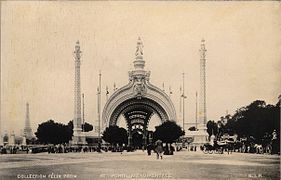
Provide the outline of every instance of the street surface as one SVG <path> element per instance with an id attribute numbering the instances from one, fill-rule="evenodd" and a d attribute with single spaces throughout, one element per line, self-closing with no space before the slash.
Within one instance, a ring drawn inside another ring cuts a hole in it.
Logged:
<path id="1" fill-rule="evenodd" d="M 0 180 L 21 179 L 75 179 L 79 180 L 90 179 L 94 180 L 99 179 L 105 180 L 108 179 L 180 179 L 197 179 L 201 180 L 208 179 L 273 179 L 280 180 L 280 156 L 274 155 L 244 154 L 238 153 L 226 154 L 205 154 L 202 152 L 191 152 L 185 151 L 177 152 L 172 156 L 166 156 L 161 160 L 157 160 L 155 153 L 148 157 L 145 151 L 137 151 L 135 152 L 113 153 L 109 152 L 105 153 L 99 153 L 95 152 L 83 153 L 49 154 L 45 153 L 35 154 L 12 154 L 0 155 Z"/>

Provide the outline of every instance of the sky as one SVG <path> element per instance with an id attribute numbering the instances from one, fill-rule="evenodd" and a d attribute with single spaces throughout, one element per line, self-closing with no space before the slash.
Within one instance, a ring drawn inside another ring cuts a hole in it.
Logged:
<path id="1" fill-rule="evenodd" d="M 185 93 L 187 97 L 185 107 L 185 122 L 195 122 L 195 94 L 199 89 L 199 65 L 200 59 L 199 50 L 202 37 L 206 40 L 207 106 L 207 119 L 217 120 L 228 111 L 231 115 L 240 107 L 245 106 L 258 99 L 263 100 L 270 104 L 276 104 L 281 93 L 281 38 L 280 34 L 281 24 L 281 4 L 277 2 L 208 2 L 160 1 L 156 2 L 138 1 L 133 2 L 69 1 L 1 1 L 1 130 L 9 132 L 14 131 L 18 134 L 24 127 L 26 102 L 30 103 L 30 118 L 33 131 L 36 131 L 38 124 L 47 120 L 52 119 L 59 122 L 66 123 L 73 118 L 74 82 L 74 58 L 73 54 L 75 43 L 79 39 L 82 51 L 81 78 L 81 88 L 85 96 L 85 119 L 93 125 L 97 117 L 97 98 L 98 74 L 100 69 L 102 74 L 102 107 L 105 103 L 105 87 L 108 86 L 111 95 L 114 83 L 119 87 L 128 84 L 128 71 L 132 70 L 137 39 L 140 35 L 144 45 L 144 59 L 146 63 L 145 68 L 151 72 L 151 83 L 161 88 L 164 82 L 166 92 L 171 88 L 173 92 L 171 97 L 176 109 L 178 118 L 180 118 L 179 107 L 180 94 L 179 90 L 182 83 L 182 73 L 185 72 Z"/>

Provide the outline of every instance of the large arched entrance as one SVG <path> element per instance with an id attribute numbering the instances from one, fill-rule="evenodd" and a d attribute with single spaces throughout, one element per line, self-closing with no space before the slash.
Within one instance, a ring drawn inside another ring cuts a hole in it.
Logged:
<path id="1" fill-rule="evenodd" d="M 133 145 L 135 144 L 138 148 L 139 144 L 136 145 L 136 140 L 137 138 L 139 142 L 139 138 L 140 134 L 142 136 L 142 140 L 141 145 L 147 146 L 146 145 L 148 141 L 148 131 L 147 131 L 150 120 L 153 115 L 156 114 L 160 117 L 161 121 L 163 122 L 169 119 L 170 119 L 166 111 L 156 102 L 151 99 L 145 98 L 146 97 L 141 98 L 137 98 L 135 97 L 122 102 L 115 108 L 110 117 L 109 121 L 109 125 L 117 125 L 118 123 L 117 121 L 120 116 L 123 116 L 126 122 L 128 133 L 129 140 L 128 138 L 129 145 Z"/>
<path id="2" fill-rule="evenodd" d="M 147 130 L 151 117 L 155 114 L 160 117 L 162 123 L 163 122 L 169 120 L 176 120 L 176 116 L 175 109 L 169 96 L 163 91 L 149 82 L 150 72 L 144 70 L 145 61 L 143 60 L 142 43 L 139 38 L 137 45 L 136 58 L 134 62 L 134 70 L 129 72 L 129 83 L 113 93 L 106 103 L 102 113 L 103 127 L 105 128 L 111 125 L 112 126 L 117 125 L 119 116 L 123 116 L 125 120 L 127 125 L 128 135 L 128 145 L 141 146 L 146 145 L 149 138 L 149 135 Z M 140 143 L 140 138 L 142 140 Z"/>

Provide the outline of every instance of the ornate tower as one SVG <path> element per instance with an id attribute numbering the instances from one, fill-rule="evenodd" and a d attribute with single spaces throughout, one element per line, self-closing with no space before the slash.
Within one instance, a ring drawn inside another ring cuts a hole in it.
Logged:
<path id="1" fill-rule="evenodd" d="M 74 55 L 75 59 L 75 70 L 74 89 L 74 112 L 73 127 L 73 131 L 72 144 L 85 144 L 85 138 L 82 133 L 81 116 L 81 91 L 80 86 L 81 88 L 80 81 L 80 70 L 81 60 L 80 62 L 81 54 L 79 41 L 77 41 L 75 47 Z"/>
<path id="2" fill-rule="evenodd" d="M 197 125 L 197 116 L 196 119 L 196 128 L 198 128 L 198 132 L 197 130 L 195 134 L 194 132 L 194 140 L 193 144 L 199 147 L 207 142 L 208 142 L 208 135 L 206 125 L 206 118 L 207 120 L 206 113 L 206 58 L 205 60 L 206 54 L 205 41 L 204 38 L 201 42 L 201 47 L 199 51 L 200 53 L 200 83 L 199 102 L 199 121 Z M 196 102 L 197 100 L 197 92 L 196 94 Z M 197 107 L 197 102 L 196 105 Z"/>
<path id="3" fill-rule="evenodd" d="M 137 98 L 141 98 L 146 92 L 146 90 L 144 86 L 145 83 L 149 81 L 150 73 L 150 71 L 146 71 L 144 68 L 145 64 L 145 62 L 143 58 L 143 44 L 139 36 L 137 43 L 137 45 L 135 55 L 136 56 L 134 62 L 134 70 L 130 71 L 129 74 L 129 80 L 134 82 L 134 93 L 136 94 Z"/>
<path id="4" fill-rule="evenodd" d="M 140 37 L 139 36 L 137 43 L 137 45 L 135 55 L 136 56 L 134 62 L 133 60 L 134 66 L 134 70 L 133 70 L 129 72 L 129 76 L 130 80 L 140 80 L 142 81 L 149 80 L 150 72 L 149 72 L 144 69 L 145 63 L 144 59 L 143 58 L 143 44 Z"/>
<path id="5" fill-rule="evenodd" d="M 33 137 L 32 130 L 30 124 L 29 108 L 29 103 L 26 103 L 26 115 L 25 122 L 24 133 L 24 137 L 27 139 L 31 139 Z"/>
<path id="6" fill-rule="evenodd" d="M 206 113 L 206 58 L 205 60 L 206 54 L 205 41 L 203 38 L 201 41 L 201 49 L 199 50 L 200 52 L 200 86 L 199 103 L 199 124 L 204 124 L 202 125 L 206 126 L 206 118 L 207 120 Z"/>
<path id="7" fill-rule="evenodd" d="M 148 128 L 149 123 L 152 116 L 157 114 L 160 119 L 162 123 L 168 120 L 176 120 L 176 114 L 174 106 L 168 94 L 158 87 L 153 85 L 149 82 L 150 76 L 150 71 L 145 70 L 145 63 L 143 49 L 143 44 L 140 38 L 138 38 L 137 43 L 135 54 L 135 57 L 133 61 L 133 69 L 128 72 L 129 76 L 129 80 L 128 84 L 119 88 L 110 96 L 103 109 L 102 118 L 103 121 L 106 126 L 105 127 L 113 126 L 118 124 L 118 118 L 122 115 L 126 121 L 128 133 L 128 146 L 144 146 L 151 142 L 151 133 L 149 133 Z M 134 141 L 137 140 L 138 142 Z"/>

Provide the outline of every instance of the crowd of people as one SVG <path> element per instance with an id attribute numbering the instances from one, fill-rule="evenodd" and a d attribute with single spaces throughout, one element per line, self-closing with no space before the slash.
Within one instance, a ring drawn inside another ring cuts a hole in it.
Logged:
<path id="1" fill-rule="evenodd" d="M 248 137 L 243 137 L 235 140 L 231 139 L 223 139 L 215 138 L 209 142 L 205 144 L 202 148 L 203 152 L 206 153 L 221 153 L 228 152 L 226 153 L 230 154 L 233 152 L 245 153 L 268 154 L 280 154 L 280 149 L 279 145 L 280 145 L 277 134 L 276 130 L 274 130 L 272 134 L 266 133 L 265 134 L 261 139 L 256 139 L 252 136 Z"/>
<path id="2" fill-rule="evenodd" d="M 57 145 L 20 145 L 10 146 L 8 145 L 4 146 L 0 146 L 0 153 L 3 154 L 20 154 L 27 153 L 25 154 L 32 153 L 49 153 L 47 154 L 56 153 L 78 153 L 99 152 L 97 153 L 106 152 L 121 152 L 125 151 L 130 152 L 137 150 L 137 148 L 125 146 L 118 146 L 103 145 L 99 144 L 92 146 L 85 145 L 81 146 L 73 146 L 66 144 L 59 144 Z M 175 149 L 171 144 L 167 144 L 163 145 L 162 141 L 159 140 L 154 143 L 152 143 L 148 144 L 146 148 L 148 156 L 152 154 L 152 152 L 156 153 L 157 160 L 158 159 L 163 159 L 163 155 L 173 155 L 175 150 Z"/>
<path id="3" fill-rule="evenodd" d="M 12 145 L 14 146 L 5 145 L 7 146 L 0 146 L 0 154 L 17 154 L 19 152 L 29 153 L 30 149 L 26 146 Z"/>
<path id="4" fill-rule="evenodd" d="M 163 155 L 173 155 L 175 150 L 174 146 L 169 143 L 165 143 L 165 145 L 164 147 L 162 141 L 158 140 L 153 144 L 151 144 L 151 143 L 147 145 L 147 153 L 149 157 L 153 151 L 154 152 L 155 152 L 157 156 L 157 159 L 163 159 Z M 180 150 L 178 149 L 177 149 L 178 151 Z"/>
<path id="5" fill-rule="evenodd" d="M 108 144 L 103 144 L 99 143 L 95 145 L 72 146 L 68 144 L 48 145 L 10 145 L 0 146 L 0 154 L 37 153 L 47 152 L 48 153 L 65 153 L 74 152 L 76 153 L 81 152 L 85 153 L 90 152 L 121 152 L 125 151 L 130 152 L 134 151 L 138 149 L 137 147 L 123 146 L 116 145 L 112 146 Z M 215 140 L 208 144 L 196 149 L 196 146 L 189 146 L 185 147 L 188 151 L 192 151 L 201 150 L 206 153 L 214 152 L 218 152 L 223 153 L 224 151 L 228 153 L 234 152 L 255 153 L 266 153 L 266 148 L 270 147 L 271 152 L 268 154 L 277 154 L 280 152 L 280 148 L 277 147 L 278 143 L 278 139 L 276 131 L 273 131 L 271 139 L 270 137 L 270 142 L 265 145 L 262 145 L 240 141 L 230 143 L 220 144 Z M 157 142 L 149 143 L 144 149 L 144 146 L 142 150 L 146 149 L 149 156 L 154 152 L 156 155 L 157 159 L 162 159 L 164 155 L 173 155 L 175 150 L 174 146 L 170 143 L 164 143 L 160 140 L 155 141 Z M 175 145 L 177 151 L 180 151 L 185 146 L 176 144 Z"/>

